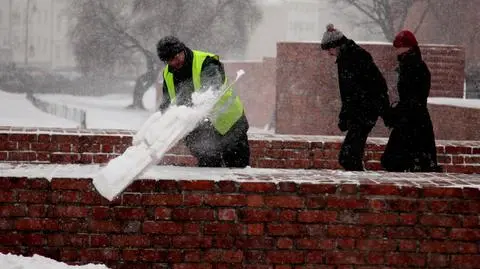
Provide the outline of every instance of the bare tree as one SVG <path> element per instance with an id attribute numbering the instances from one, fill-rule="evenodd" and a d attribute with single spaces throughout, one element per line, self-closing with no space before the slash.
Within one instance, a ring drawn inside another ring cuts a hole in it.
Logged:
<path id="1" fill-rule="evenodd" d="M 70 33 L 77 61 L 82 71 L 86 74 L 111 70 L 115 64 L 133 64 L 135 55 L 142 54 L 147 71 L 137 79 L 134 92 L 134 106 L 141 106 L 141 99 L 144 93 L 153 83 L 160 67 L 155 50 L 155 44 L 162 37 L 166 35 L 174 35 L 178 37 L 188 45 L 196 49 L 203 49 L 223 55 L 227 54 L 233 57 L 241 55 L 246 47 L 250 33 L 261 18 L 261 14 L 254 0 L 207 0 L 201 1 L 187 0 L 76 0 L 72 6 L 72 14 L 77 20 Z"/>
<path id="2" fill-rule="evenodd" d="M 364 16 L 355 24 L 373 26 L 374 28 L 379 29 L 382 34 L 387 40 L 392 41 L 394 38 L 395 34 L 403 28 L 410 9 L 417 0 L 333 0 L 334 4 L 336 5 L 340 4 L 346 7 L 352 6 Z M 414 30 L 416 32 L 423 21 L 429 9 L 430 1 L 432 0 L 426 0 L 427 6 L 423 11 L 417 25 Z"/>

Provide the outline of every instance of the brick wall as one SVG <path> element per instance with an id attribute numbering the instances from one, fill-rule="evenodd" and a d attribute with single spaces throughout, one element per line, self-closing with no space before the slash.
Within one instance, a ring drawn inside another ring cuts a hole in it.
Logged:
<path id="1" fill-rule="evenodd" d="M 341 134 L 337 127 L 338 115 L 340 104 L 335 59 L 322 52 L 318 43 L 300 43 L 286 42 L 277 44 L 277 70 L 276 133 L 287 134 L 336 135 Z M 425 60 L 429 66 L 432 74 L 432 87 L 430 96 L 455 97 L 462 97 L 464 85 L 464 52 L 461 47 L 453 46 L 445 46 L 423 45 L 422 49 Z M 388 83 L 392 103 L 398 99 L 395 89 L 397 75 L 394 70 L 396 66 L 396 57 L 390 44 L 370 44 L 360 44 L 373 55 L 372 56 L 384 75 Z M 388 132 L 381 121 L 372 132 L 372 136 L 388 137 Z M 438 135 L 443 139 L 462 140 L 472 140 L 476 137 L 462 137 L 458 135 L 451 137 L 444 137 L 442 133 Z M 448 122 L 440 121 L 434 123 L 438 130 L 448 129 Z M 446 113 L 438 110 L 439 114 Z"/>
<path id="2" fill-rule="evenodd" d="M 106 130 L 82 130 L 68 129 L 62 130 L 12 128 L 8 130 L 0 130 L 0 161 L 15 162 L 43 163 L 80 164 L 105 163 L 120 154 L 131 145 L 132 133 Z M 340 169 L 337 159 L 339 150 L 343 137 L 275 135 L 250 134 L 251 156 L 251 166 L 262 168 L 326 169 Z M 439 161 L 444 167 L 446 172 L 467 173 L 480 173 L 480 141 L 446 141 L 438 140 L 437 145 Z M 367 148 L 364 159 L 369 170 L 381 170 L 379 161 L 387 140 L 382 138 L 370 138 L 367 143 Z M 170 164 L 186 166 L 195 166 L 196 162 L 184 145 L 179 144 L 167 153 L 161 164 Z"/>
<path id="3" fill-rule="evenodd" d="M 113 269 L 128 268 L 160 269 L 221 268 L 275 269 L 312 268 L 332 269 L 339 268 L 366 269 L 383 268 L 480 268 L 479 246 L 480 232 L 480 193 L 477 177 L 465 175 L 430 176 L 409 174 L 395 175 L 364 174 L 353 180 L 351 175 L 339 174 L 333 179 L 331 173 L 326 171 L 307 174 L 303 171 L 289 173 L 285 171 L 276 173 L 274 182 L 265 181 L 266 176 L 251 174 L 250 181 L 215 180 L 137 180 L 117 198 L 111 202 L 98 195 L 90 179 L 55 178 L 50 181 L 42 178 L 0 177 L 0 252 L 27 255 L 37 254 L 72 264 L 103 263 Z"/>

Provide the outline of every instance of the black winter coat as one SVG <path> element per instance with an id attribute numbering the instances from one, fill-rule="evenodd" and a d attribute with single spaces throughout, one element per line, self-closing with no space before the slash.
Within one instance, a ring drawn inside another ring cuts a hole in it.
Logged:
<path id="1" fill-rule="evenodd" d="M 388 88 L 385 79 L 368 52 L 356 44 L 353 40 L 347 39 L 345 43 L 340 46 L 340 51 L 337 60 L 339 86 L 342 104 L 341 111 L 339 115 L 339 125 L 349 126 L 354 125 L 362 127 L 362 126 L 370 128 L 374 126 L 379 116 L 383 117 L 385 112 L 389 107 Z"/>
<path id="2" fill-rule="evenodd" d="M 399 56 L 398 76 L 397 88 L 399 97 L 399 103 L 389 111 L 393 127 L 389 140 L 382 158 L 382 164 L 384 168 L 390 171 L 438 171 L 436 149 L 433 128 L 427 106 L 427 99 L 429 95 L 431 80 L 431 76 L 428 67 L 422 59 L 420 48 L 416 47 L 411 50 Z"/>

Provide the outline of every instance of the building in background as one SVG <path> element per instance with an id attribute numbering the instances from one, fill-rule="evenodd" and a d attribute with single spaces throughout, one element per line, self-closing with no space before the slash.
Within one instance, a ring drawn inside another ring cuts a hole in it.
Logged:
<path id="1" fill-rule="evenodd" d="M 321 39 L 328 23 L 332 23 L 339 29 L 345 33 L 349 38 L 365 40 L 366 33 L 364 29 L 352 27 L 352 24 L 345 18 L 344 13 L 354 14 L 358 12 L 353 9 L 346 9 L 341 11 L 329 1 L 309 0 L 257 0 L 263 12 L 262 20 L 256 28 L 251 37 L 246 49 L 245 59 L 260 59 L 264 57 L 276 57 L 276 46 L 277 42 L 286 41 L 301 42 L 310 41 L 319 42 Z"/>
<path id="2" fill-rule="evenodd" d="M 69 25 L 69 21 L 65 10 L 71 0 L 0 0 L 0 48 L 3 50 L 10 50 L 11 54 L 11 60 L 18 65 L 28 65 L 57 70 L 72 70 L 75 66 L 75 62 L 70 43 L 67 36 Z"/>

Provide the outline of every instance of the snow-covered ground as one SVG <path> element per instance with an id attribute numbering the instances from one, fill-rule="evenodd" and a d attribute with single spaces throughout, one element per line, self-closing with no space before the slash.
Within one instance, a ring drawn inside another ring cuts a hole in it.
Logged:
<path id="1" fill-rule="evenodd" d="M 109 269 L 105 265 L 101 265 L 89 264 L 81 266 L 71 266 L 64 263 L 58 262 L 52 259 L 47 258 L 36 254 L 31 257 L 27 257 L 16 255 L 8 254 L 4 254 L 0 253 L 0 268 L 3 269 L 69 269 L 73 268 L 84 269 Z"/>

